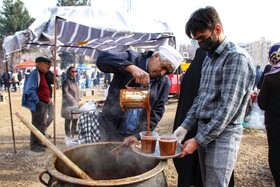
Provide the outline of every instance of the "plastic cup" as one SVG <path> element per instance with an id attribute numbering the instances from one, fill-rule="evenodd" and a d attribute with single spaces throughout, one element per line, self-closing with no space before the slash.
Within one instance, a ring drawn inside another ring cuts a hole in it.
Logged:
<path id="1" fill-rule="evenodd" d="M 141 151 L 145 153 L 154 153 L 155 151 L 156 144 L 158 137 L 158 133 L 151 131 L 149 136 L 147 133 L 147 131 L 142 131 L 141 133 L 140 131 L 141 145 Z"/>
<path id="2" fill-rule="evenodd" d="M 161 135 L 163 136 L 159 136 L 159 143 L 160 155 L 163 156 L 170 156 L 175 155 L 176 151 L 176 147 L 178 138 L 174 135 Z"/>

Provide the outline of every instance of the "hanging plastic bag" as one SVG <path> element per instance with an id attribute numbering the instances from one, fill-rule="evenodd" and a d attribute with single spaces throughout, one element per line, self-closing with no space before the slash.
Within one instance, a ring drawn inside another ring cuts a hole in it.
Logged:
<path id="1" fill-rule="evenodd" d="M 74 139 L 70 137 L 67 137 L 66 135 L 65 140 L 65 144 L 67 148 L 71 148 L 77 146 L 77 145 L 81 144 L 79 140 L 78 139 Z"/>
<path id="2" fill-rule="evenodd" d="M 255 101 L 252 106 L 252 109 L 249 116 L 249 119 L 244 125 L 245 128 L 257 129 L 261 130 L 265 130 L 264 119 L 264 111 L 260 109 L 257 103 Z"/>
<path id="3" fill-rule="evenodd" d="M 97 107 L 97 102 L 93 100 L 92 100 L 90 101 L 89 101 L 83 104 L 80 108 L 82 110 L 88 111 L 91 110 L 95 110 Z"/>

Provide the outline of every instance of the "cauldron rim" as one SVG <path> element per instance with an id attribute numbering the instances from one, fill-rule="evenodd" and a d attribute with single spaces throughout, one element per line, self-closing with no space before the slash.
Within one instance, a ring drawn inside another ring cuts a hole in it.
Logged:
<path id="1" fill-rule="evenodd" d="M 69 183 L 82 185 L 93 186 L 110 186 L 115 185 L 113 186 L 126 185 L 141 182 L 151 178 L 162 172 L 165 167 L 168 161 L 164 160 L 159 160 L 159 163 L 152 169 L 139 175 L 119 179 L 101 180 L 89 180 L 81 179 L 65 175 L 57 170 L 56 171 L 55 164 L 54 164 L 58 158 L 56 157 L 58 156 L 52 155 L 47 162 L 47 170 L 49 174 L 59 180 Z M 96 142 L 94 143 L 84 144 L 76 146 L 72 148 L 65 150 L 64 152 L 70 151 L 76 148 L 91 146 L 105 144 L 122 144 L 119 142 Z"/>

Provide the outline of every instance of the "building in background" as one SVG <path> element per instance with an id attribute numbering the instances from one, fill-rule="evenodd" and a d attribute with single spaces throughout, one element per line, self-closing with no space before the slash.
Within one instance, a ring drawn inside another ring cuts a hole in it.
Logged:
<path id="1" fill-rule="evenodd" d="M 266 41 L 264 36 L 259 41 L 255 41 L 251 43 L 238 43 L 239 46 L 243 48 L 250 54 L 253 59 L 254 64 L 255 66 L 260 65 L 262 70 L 267 64 L 268 62 L 268 54 L 269 48 L 270 48 L 272 44 L 270 40 Z"/>

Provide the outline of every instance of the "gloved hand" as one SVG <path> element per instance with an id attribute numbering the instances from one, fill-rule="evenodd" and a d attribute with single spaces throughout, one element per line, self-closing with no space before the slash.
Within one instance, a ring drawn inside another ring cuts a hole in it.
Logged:
<path id="1" fill-rule="evenodd" d="M 181 126 L 180 126 L 174 131 L 173 135 L 177 136 L 178 137 L 178 141 L 180 144 L 185 137 L 187 133 L 187 129 L 186 129 Z"/>

